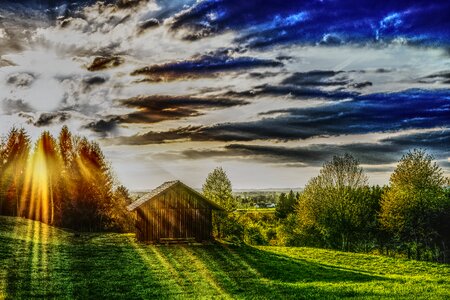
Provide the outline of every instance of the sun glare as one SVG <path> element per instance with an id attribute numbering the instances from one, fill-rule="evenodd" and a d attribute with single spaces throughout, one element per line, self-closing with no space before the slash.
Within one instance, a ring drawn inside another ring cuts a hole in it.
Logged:
<path id="1" fill-rule="evenodd" d="M 39 220 L 46 223 L 52 223 L 53 219 L 52 199 L 49 172 L 49 167 L 47 163 L 44 146 L 42 141 L 39 141 L 34 154 L 32 158 L 29 160 L 25 180 L 24 192 L 22 198 L 23 209 L 20 211 L 24 212 L 27 203 L 28 201 L 28 218 Z"/>

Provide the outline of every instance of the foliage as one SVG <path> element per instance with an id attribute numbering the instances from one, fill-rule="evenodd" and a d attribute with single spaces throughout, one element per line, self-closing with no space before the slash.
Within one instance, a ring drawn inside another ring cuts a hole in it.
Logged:
<path id="1" fill-rule="evenodd" d="M 114 188 L 114 178 L 101 150 L 98 144 L 91 142 L 84 138 L 72 136 L 67 127 L 63 127 L 57 141 L 49 132 L 43 132 L 35 144 L 34 149 L 30 153 L 30 141 L 25 131 L 13 128 L 5 142 L 1 143 L 0 153 L 3 163 L 0 169 L 1 173 L 0 200 L 0 214 L 7 215 L 20 216 L 59 226 L 85 231 L 106 230 L 124 230 L 130 224 L 125 211 L 125 198 L 129 196 L 123 190 L 115 195 Z"/>
<path id="2" fill-rule="evenodd" d="M 224 211 L 216 211 L 213 216 L 213 227 L 215 234 L 219 239 L 234 236 L 235 227 L 234 220 L 229 218 L 228 213 L 236 208 L 236 201 L 232 193 L 232 185 L 225 171 L 221 167 L 217 167 L 212 172 L 208 174 L 202 189 L 203 195 L 210 200 L 216 203 L 226 210 Z"/>
<path id="3" fill-rule="evenodd" d="M 281 193 L 278 199 L 275 214 L 277 218 L 282 219 L 286 218 L 287 216 L 295 211 L 295 207 L 299 196 L 297 195 L 291 190 L 287 195 L 285 193 Z"/>
<path id="4" fill-rule="evenodd" d="M 414 249 L 416 259 L 421 259 L 421 249 L 440 248 L 444 251 L 450 241 L 448 233 L 449 224 L 450 204 L 448 194 L 446 195 L 447 180 L 443 175 L 442 169 L 433 161 L 433 157 L 422 150 L 413 150 L 402 157 L 397 167 L 391 176 L 389 189 L 383 194 L 380 218 L 383 227 L 407 247 L 408 255 Z"/>
<path id="5" fill-rule="evenodd" d="M 0 298 L 15 299 L 174 299 L 318 299 L 450 299 L 450 266 L 441 264 L 390 258 L 380 256 L 348 253 L 312 248 L 281 247 L 263 246 L 259 247 L 237 246 L 223 244 L 201 245 L 156 246 L 137 243 L 130 234 L 100 233 L 77 234 L 20 218 L 0 217 Z"/>
<path id="6" fill-rule="evenodd" d="M 376 197 L 372 197 L 371 192 L 367 185 L 367 178 L 357 160 L 348 154 L 342 156 L 336 156 L 329 162 L 325 163 L 318 176 L 309 181 L 300 197 L 298 209 L 298 220 L 302 231 L 314 244 L 318 243 L 322 246 L 345 250 L 349 250 L 360 236 L 364 236 L 376 218 L 376 213 L 377 201 Z"/>
<path id="7" fill-rule="evenodd" d="M 121 185 L 114 190 L 113 197 L 113 207 L 115 208 L 112 212 L 111 216 L 112 222 L 116 227 L 115 229 L 116 231 L 133 232 L 135 227 L 134 219 L 132 214 L 125 208 L 132 203 L 132 201 L 129 190 L 125 186 Z"/>
<path id="8" fill-rule="evenodd" d="M 279 224 L 276 229 L 276 234 L 277 240 L 276 245 L 285 246 L 298 246 L 303 245 L 314 244 L 305 241 L 305 235 L 301 231 L 298 225 L 299 223 L 298 219 L 298 215 L 294 213 L 295 214 L 289 214 L 286 219 L 281 220 Z"/>
<path id="9" fill-rule="evenodd" d="M 19 214 L 20 198 L 22 193 L 25 170 L 30 152 L 30 139 L 26 132 L 22 129 L 12 128 L 5 140 L 4 138 L 0 144 L 0 212 L 3 212 L 4 214 L 17 216 Z"/>
<path id="10" fill-rule="evenodd" d="M 204 196 L 217 204 L 225 209 L 225 210 L 230 211 L 236 208 L 236 202 L 233 196 L 232 191 L 232 187 L 231 182 L 228 177 L 225 171 L 221 167 L 217 167 L 210 173 L 208 175 L 202 189 Z"/>

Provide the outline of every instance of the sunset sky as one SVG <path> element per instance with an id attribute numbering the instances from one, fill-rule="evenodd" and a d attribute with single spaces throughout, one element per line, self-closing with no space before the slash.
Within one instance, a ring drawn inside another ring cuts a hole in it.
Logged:
<path id="1" fill-rule="evenodd" d="M 110 1 L 0 1 L 0 135 L 5 135 L 12 126 L 24 127 L 34 139 L 44 130 L 57 134 L 65 124 L 74 132 L 99 142 L 120 181 L 132 190 L 151 189 L 168 180 L 178 179 L 194 187 L 201 187 L 208 173 L 216 166 L 222 166 L 227 172 L 235 188 L 301 187 L 318 172 L 322 164 L 336 154 L 351 153 L 360 161 L 373 184 L 387 184 L 390 174 L 403 154 L 414 148 L 423 148 L 433 155 L 446 174 L 450 174 L 450 1 L 444 1 L 267 1 L 206 0 L 202 1 L 144 1 L 132 0 Z"/>

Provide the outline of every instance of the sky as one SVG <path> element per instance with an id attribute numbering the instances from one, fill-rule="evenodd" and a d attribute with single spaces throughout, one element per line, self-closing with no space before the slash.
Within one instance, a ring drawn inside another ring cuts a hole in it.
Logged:
<path id="1" fill-rule="evenodd" d="M 351 153 L 360 161 L 372 184 L 386 184 L 399 159 L 411 149 L 422 148 L 432 155 L 448 176 L 450 169 L 450 1 L 359 1 L 355 0 L 289 1 L 242 1 L 230 0 L 176 1 L 142 0 L 94 1 L 33 0 L 23 1 L 0 0 L 0 135 L 6 135 L 12 126 L 25 128 L 35 140 L 45 129 L 56 135 L 63 126 L 100 144 L 119 181 L 132 190 L 152 189 L 165 181 L 178 179 L 198 189 L 209 172 L 217 166 L 224 167 L 235 189 L 303 187 L 333 155 Z"/>

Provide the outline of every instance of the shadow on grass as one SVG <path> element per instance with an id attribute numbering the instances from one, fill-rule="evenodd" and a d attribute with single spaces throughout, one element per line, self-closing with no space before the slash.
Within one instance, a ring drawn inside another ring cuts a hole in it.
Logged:
<path id="1" fill-rule="evenodd" d="M 356 285 L 365 282 L 387 280 L 383 277 L 374 276 L 322 265 L 317 263 L 307 262 L 268 252 L 247 246 L 238 247 L 223 245 L 217 245 L 192 248 L 198 258 L 202 260 L 210 267 L 210 271 L 215 275 L 222 287 L 227 293 L 247 297 L 257 296 L 262 297 L 289 298 L 334 298 L 360 296 L 377 296 L 366 292 L 359 292 L 347 286 Z"/>
<path id="2" fill-rule="evenodd" d="M 377 280 L 386 280 L 385 277 L 378 276 L 360 272 L 356 270 L 348 268 L 342 268 L 294 258 L 280 254 L 273 253 L 248 246 L 238 247 L 231 247 L 223 245 L 227 252 L 233 255 L 238 256 L 245 260 L 257 270 L 261 276 L 272 280 L 276 280 L 284 282 L 296 282 L 300 281 L 305 282 L 352 282 L 356 283 Z"/>
<path id="3" fill-rule="evenodd" d="M 4 235 L 0 241 L 0 251 L 3 257 L 2 267 L 5 271 L 5 277 L 0 279 L 4 281 L 4 296 L 8 299 L 19 299 L 42 298 L 50 299 L 55 298 L 62 298 L 66 296 L 66 291 L 70 286 L 69 274 L 65 272 L 67 260 L 64 259 L 65 249 L 62 245 L 55 241 L 55 234 L 59 234 L 61 231 L 38 222 L 26 221 L 17 218 L 16 227 L 1 230 L 0 235 Z M 5 219 L 1 219 L 1 224 L 5 223 Z"/>
<path id="4" fill-rule="evenodd" d="M 136 242 L 132 235 L 110 234 L 83 234 L 79 235 L 47 228 L 33 222 L 14 238 L 9 235 L 0 235 L 0 261 L 6 272 L 0 272 L 0 279 L 6 281 L 3 288 L 4 297 L 13 299 L 17 298 L 132 299 L 176 298 L 254 298 L 265 299 L 269 298 L 286 299 L 361 297 L 374 297 L 381 296 L 359 288 L 365 283 L 387 281 L 385 278 L 301 260 L 247 246 L 238 247 L 220 244 L 192 246 L 184 245 L 161 246 L 141 244 Z M 2 293 L 0 284 L 0 297 Z"/>
<path id="5" fill-rule="evenodd" d="M 36 232 L 36 223 L 30 223 L 25 232 L 17 232 L 16 235 L 22 235 L 22 239 L 6 238 L 2 244 L 2 249 L 6 254 L 7 262 L 5 266 L 7 270 L 6 285 L 6 292 L 8 296 L 19 297 L 31 297 L 30 291 L 32 291 L 33 259 L 33 250 L 36 246 L 34 240 L 30 240 L 31 236 L 38 232 Z M 12 228 L 13 233 L 16 228 Z"/>
<path id="6" fill-rule="evenodd" d="M 102 234 L 96 235 L 90 234 L 76 238 L 71 246 L 70 252 L 71 276 L 72 274 L 73 290 L 72 297 L 78 299 L 99 299 L 103 297 L 118 299 L 141 299 L 159 297 L 169 297 L 174 290 L 167 287 L 167 281 L 162 274 L 159 274 L 157 259 L 149 260 L 139 247 L 136 247 L 135 242 L 123 236 L 112 234 Z"/>
<path id="7" fill-rule="evenodd" d="M 0 228 L 0 263 L 3 272 L 0 272 L 0 298 L 13 299 L 31 299 L 35 298 L 54 299 L 98 299 L 104 297 L 117 299 L 122 298 L 152 298 L 158 296 L 169 296 L 173 290 L 162 288 L 167 280 L 159 281 L 153 270 L 136 249 L 133 242 L 125 235 L 111 234 L 90 234 L 77 237 L 71 233 L 36 222 L 30 221 L 12 228 Z"/>

